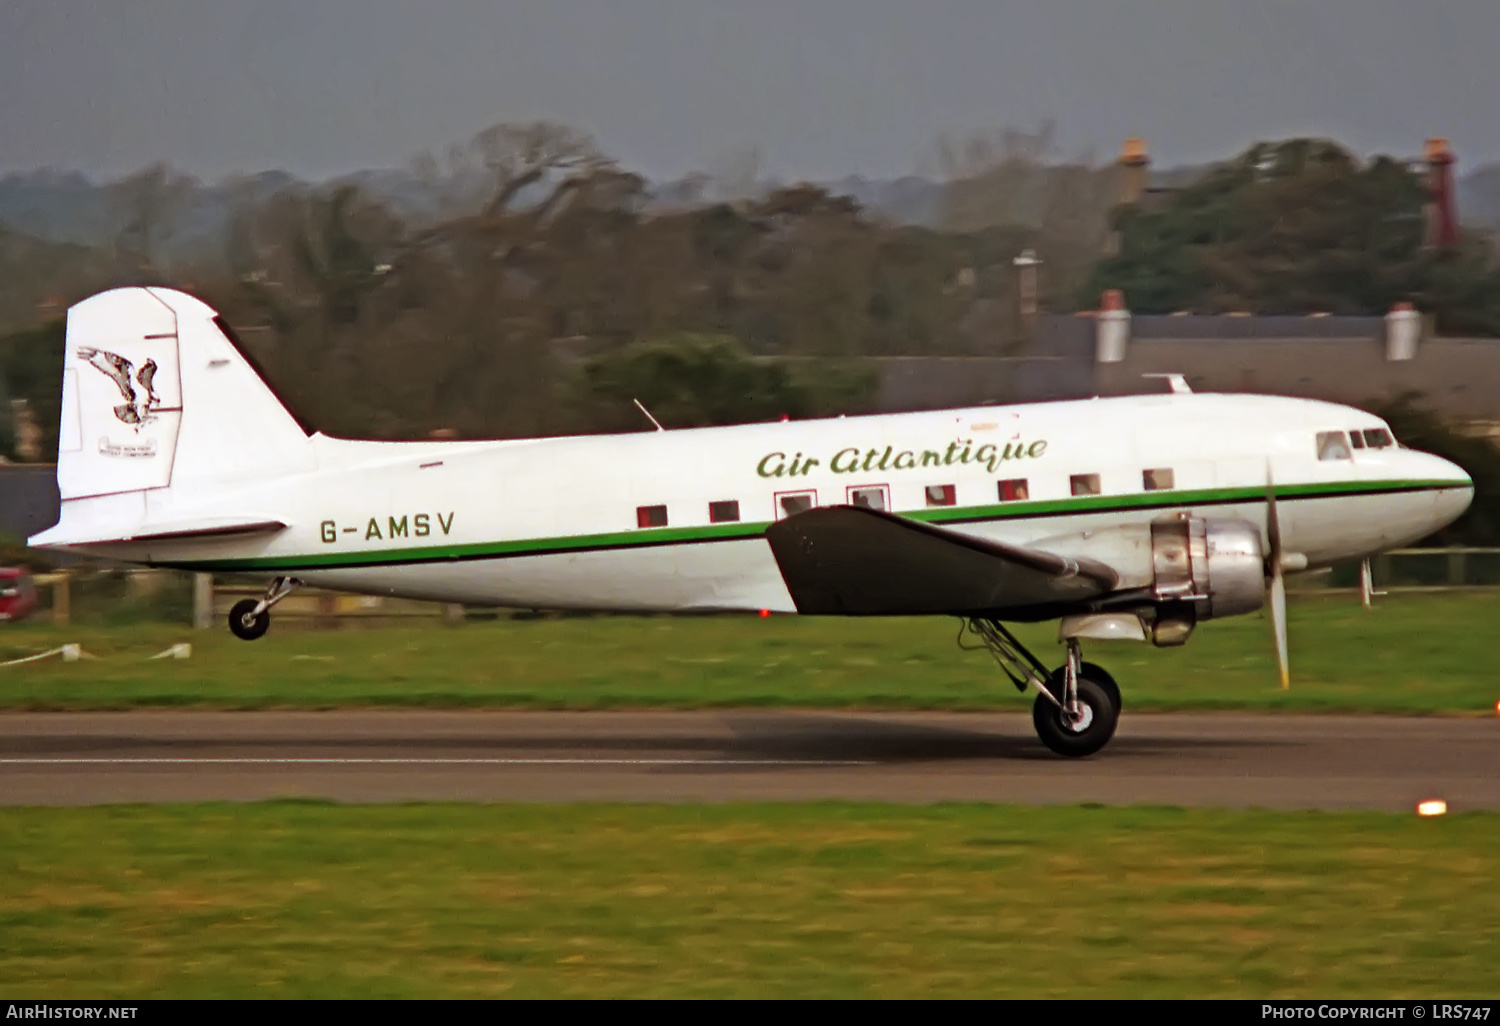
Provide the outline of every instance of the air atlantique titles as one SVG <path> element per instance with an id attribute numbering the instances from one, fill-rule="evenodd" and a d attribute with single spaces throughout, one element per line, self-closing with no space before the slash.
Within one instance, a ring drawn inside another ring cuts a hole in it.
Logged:
<path id="1" fill-rule="evenodd" d="M 828 469 L 835 473 L 860 473 L 972 464 L 983 466 L 992 474 L 1002 462 L 1041 457 L 1048 444 L 1042 439 L 1030 443 L 1012 442 L 999 446 L 989 443 L 974 448 L 973 439 L 961 439 L 949 444 L 945 451 L 929 450 L 896 450 L 892 447 L 864 450 L 852 447 L 838 450 L 827 463 Z M 784 452 L 770 452 L 757 464 L 757 472 L 762 478 L 806 476 L 823 461 L 796 452 L 789 460 Z"/>

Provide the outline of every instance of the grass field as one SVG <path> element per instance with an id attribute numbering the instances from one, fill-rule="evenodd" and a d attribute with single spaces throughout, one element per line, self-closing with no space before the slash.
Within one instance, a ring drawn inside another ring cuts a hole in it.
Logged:
<path id="1" fill-rule="evenodd" d="M 285 802 L 279 804 L 0 810 L 0 976 L 10 997 L 778 996 L 1451 997 L 1493 995 L 1500 956 L 1500 894 L 1495 887 L 1500 817 L 1468 815 L 1431 820 L 1370 814 L 1289 814 L 1133 809 L 843 805 L 732 806 L 342 806 Z"/>
<path id="2" fill-rule="evenodd" d="M 0 662 L 73 641 L 102 659 L 65 664 L 57 660 L 0 669 L 0 709 L 70 709 L 187 706 L 235 708 L 377 706 L 572 708 L 766 706 L 977 709 L 1027 706 L 983 652 L 960 652 L 953 643 L 957 621 L 950 619 L 863 619 L 722 617 L 581 617 L 330 631 L 298 631 L 278 623 L 262 641 L 244 644 L 221 629 L 203 633 L 161 624 L 59 628 L 25 622 L 0 628 Z M 1347 597 L 1294 601 L 1289 615 L 1294 687 L 1278 690 L 1267 622 L 1259 615 L 1205 623 L 1185 648 L 1164 650 L 1128 643 L 1094 643 L 1085 652 L 1116 674 L 1130 709 L 1274 709 L 1493 714 L 1500 688 L 1490 663 L 1492 630 L 1500 620 L 1500 596 L 1488 593 L 1390 597 L 1368 612 Z M 1051 624 L 1020 629 L 1023 638 L 1049 662 L 1061 660 Z M 180 640 L 193 642 L 192 659 L 147 661 L 147 657 Z"/>

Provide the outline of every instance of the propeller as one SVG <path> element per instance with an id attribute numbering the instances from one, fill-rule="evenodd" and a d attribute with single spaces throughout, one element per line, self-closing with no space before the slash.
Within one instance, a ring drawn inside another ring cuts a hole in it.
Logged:
<path id="1" fill-rule="evenodd" d="M 1268 461 L 1267 468 L 1267 531 L 1269 551 L 1267 555 L 1267 603 L 1271 614 L 1281 686 L 1283 690 L 1289 690 L 1289 665 L 1286 620 L 1286 599 L 1282 541 L 1271 469 Z"/>

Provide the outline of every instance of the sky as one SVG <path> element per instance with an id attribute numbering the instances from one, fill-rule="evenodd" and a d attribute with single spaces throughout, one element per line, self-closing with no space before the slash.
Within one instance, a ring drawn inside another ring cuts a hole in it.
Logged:
<path id="1" fill-rule="evenodd" d="M 1500 0 L 685 0 L 3 0 L 0 21 L 0 173 L 55 166 L 107 178 L 162 160 L 206 179 L 276 168 L 317 179 L 364 168 L 402 167 L 421 150 L 441 150 L 496 122 L 558 121 L 588 132 L 623 165 L 658 179 L 745 165 L 745 153 L 758 152 L 761 173 L 786 180 L 934 173 L 937 140 L 1054 122 L 1060 157 L 1110 159 L 1127 136 L 1144 137 L 1159 167 L 1227 157 L 1260 140 L 1306 135 L 1329 136 L 1364 154 L 1418 155 L 1427 136 L 1449 137 L 1463 167 L 1500 159 Z"/>

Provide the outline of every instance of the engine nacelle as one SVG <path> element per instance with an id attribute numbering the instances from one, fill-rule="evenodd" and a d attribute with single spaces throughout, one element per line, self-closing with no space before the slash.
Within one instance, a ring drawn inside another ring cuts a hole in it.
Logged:
<path id="1" fill-rule="evenodd" d="M 1265 570 L 1260 528 L 1244 520 L 1207 520 L 1185 515 L 1151 524 L 1153 576 L 1153 590 L 1158 606 L 1151 639 L 1158 645 L 1183 644 L 1198 621 L 1252 612 L 1265 603 Z"/>

